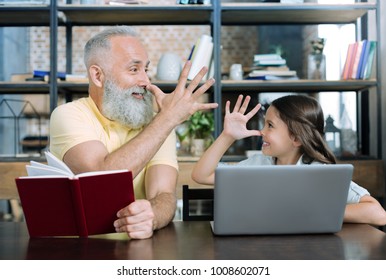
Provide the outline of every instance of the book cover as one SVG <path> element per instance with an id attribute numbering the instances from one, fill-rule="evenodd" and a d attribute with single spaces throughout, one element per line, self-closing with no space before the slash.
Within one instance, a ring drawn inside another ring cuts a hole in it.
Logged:
<path id="1" fill-rule="evenodd" d="M 255 54 L 254 57 L 254 62 L 256 62 L 266 60 L 279 60 L 284 59 L 278 54 Z"/>
<path id="2" fill-rule="evenodd" d="M 355 43 L 352 43 L 348 45 L 347 51 L 346 58 L 343 69 L 342 74 L 342 78 L 343 80 L 347 80 L 349 75 L 348 76 L 349 70 L 349 69 L 353 55 L 354 47 L 355 47 Z"/>
<path id="3" fill-rule="evenodd" d="M 363 44 L 361 53 L 359 61 L 358 68 L 357 70 L 355 79 L 360 79 L 361 73 L 362 73 L 362 69 L 364 64 L 364 61 L 368 55 L 369 47 L 369 41 L 365 39 L 364 41 L 363 39 Z"/>
<path id="4" fill-rule="evenodd" d="M 193 80 L 194 78 L 201 69 L 205 66 L 208 68 L 210 67 L 210 63 L 213 51 L 213 44 L 212 37 L 208 35 L 204 34 L 200 37 L 198 44 L 198 45 L 195 46 L 192 57 L 192 65 L 188 75 L 188 80 Z"/>
<path id="5" fill-rule="evenodd" d="M 115 233 L 113 222 L 117 219 L 116 213 L 134 201 L 133 180 L 131 171 L 123 170 L 88 172 L 76 175 L 67 174 L 63 169 L 42 164 L 31 163 L 32 168 L 27 168 L 29 176 L 16 178 L 16 183 L 30 236 L 35 237 L 60 236 L 78 236 L 85 237 L 98 234 Z M 54 161 L 57 166 L 64 163 L 55 158 L 52 154 L 48 154 L 47 162 Z M 57 170 L 62 170 L 63 174 L 57 173 Z"/>
<path id="6" fill-rule="evenodd" d="M 352 51 L 349 58 L 348 65 L 347 75 L 345 79 L 350 79 L 353 71 L 353 67 L 357 51 L 358 51 L 358 42 L 354 42 L 356 43 L 353 43 Z"/>
<path id="7" fill-rule="evenodd" d="M 254 65 L 257 66 L 282 66 L 286 65 L 286 60 L 284 59 L 273 59 L 271 60 L 267 59 L 265 60 L 259 60 L 254 62 Z"/>
<path id="8" fill-rule="evenodd" d="M 371 78 L 371 74 L 373 69 L 376 52 L 377 41 L 370 41 L 369 49 L 369 53 L 368 58 L 364 66 L 363 75 L 362 79 L 369 79 Z"/>
<path id="9" fill-rule="evenodd" d="M 292 77 L 297 75 L 295 74 L 297 74 L 295 70 L 281 71 L 283 70 L 253 70 L 248 76 L 252 77 L 261 76 L 271 75 L 273 76 Z"/>
<path id="10" fill-rule="evenodd" d="M 355 55 L 353 62 L 352 70 L 350 75 L 349 78 L 352 79 L 356 79 L 356 76 L 359 64 L 360 58 L 362 53 L 363 45 L 363 41 L 359 41 L 358 43 L 357 41 L 357 47 Z"/>

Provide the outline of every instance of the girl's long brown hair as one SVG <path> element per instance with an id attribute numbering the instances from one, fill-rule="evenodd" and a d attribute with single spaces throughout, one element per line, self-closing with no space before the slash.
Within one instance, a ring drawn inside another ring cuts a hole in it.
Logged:
<path id="1" fill-rule="evenodd" d="M 302 159 L 303 163 L 308 164 L 312 163 L 314 160 L 320 162 L 328 164 L 336 164 L 336 158 L 328 146 L 324 138 L 324 115 L 321 107 L 318 101 L 312 97 L 301 95 L 289 95 L 274 100 L 271 105 L 276 108 L 282 121 L 285 122 L 288 127 L 290 134 L 294 136 L 302 145 L 301 147 L 303 155 Z"/>

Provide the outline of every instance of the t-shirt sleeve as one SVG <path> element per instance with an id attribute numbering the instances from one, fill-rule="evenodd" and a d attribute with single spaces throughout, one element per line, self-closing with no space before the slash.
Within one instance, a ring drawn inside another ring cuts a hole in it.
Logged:
<path id="1" fill-rule="evenodd" d="M 98 139 L 94 126 L 90 119 L 85 116 L 86 114 L 79 107 L 69 106 L 66 104 L 57 107 L 52 113 L 50 119 L 50 151 L 61 160 L 67 151 L 73 147 L 81 143 Z"/>
<path id="2" fill-rule="evenodd" d="M 158 151 L 150 161 L 147 166 L 149 167 L 155 165 L 162 164 L 171 166 L 177 169 L 178 170 L 177 150 L 176 147 L 176 134 L 174 130 L 169 134 L 169 135 L 162 145 Z"/>
<path id="3" fill-rule="evenodd" d="M 347 204 L 352 204 L 359 203 L 360 199 L 365 195 L 370 195 L 370 193 L 364 188 L 355 183 L 356 182 L 351 181 L 349 188 L 348 196 L 347 200 Z"/>

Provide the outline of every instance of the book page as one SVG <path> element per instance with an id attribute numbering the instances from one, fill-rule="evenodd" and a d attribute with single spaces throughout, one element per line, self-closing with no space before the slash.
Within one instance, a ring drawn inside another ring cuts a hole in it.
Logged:
<path id="1" fill-rule="evenodd" d="M 128 172 L 128 169 L 116 170 L 94 171 L 86 172 L 79 174 L 75 175 L 68 167 L 65 163 L 56 158 L 52 153 L 47 151 L 45 152 L 48 165 L 34 161 L 30 161 L 30 165 L 26 166 L 28 176 L 32 176 L 35 177 L 39 176 L 40 178 L 47 177 L 62 177 L 75 178 L 100 175 L 109 174 Z"/>
<path id="2" fill-rule="evenodd" d="M 123 169 L 121 170 L 115 170 L 97 171 L 92 171 L 78 174 L 73 177 L 75 178 L 91 176 L 94 176 L 107 174 L 111 174 L 127 172 L 129 171 L 127 169 Z"/>
<path id="3" fill-rule="evenodd" d="M 45 155 L 47 160 L 48 165 L 52 167 L 58 168 L 58 169 L 62 170 L 68 174 L 68 176 L 74 176 L 74 174 L 70 169 L 64 162 L 60 160 L 51 153 L 49 151 L 45 151 Z"/>
<path id="4" fill-rule="evenodd" d="M 26 168 L 28 176 L 49 176 L 56 175 L 68 177 L 71 176 L 66 172 L 57 168 L 51 167 L 47 165 L 42 164 L 36 165 L 36 162 L 32 162 L 32 164 L 31 165 L 27 165 Z"/>

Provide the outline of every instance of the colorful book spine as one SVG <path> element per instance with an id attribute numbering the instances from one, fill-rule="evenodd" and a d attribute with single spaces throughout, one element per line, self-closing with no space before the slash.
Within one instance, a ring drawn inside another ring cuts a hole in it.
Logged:
<path id="1" fill-rule="evenodd" d="M 373 67 L 375 59 L 376 54 L 376 50 L 377 42 L 375 41 L 370 41 L 368 58 L 367 59 L 364 66 L 363 75 L 362 79 L 370 79 L 371 77 Z"/>
<path id="2" fill-rule="evenodd" d="M 349 77 L 351 79 L 356 79 L 356 76 L 358 68 L 361 55 L 363 47 L 363 41 L 359 41 L 355 44 L 357 44 L 357 49 L 355 54 L 353 63 L 352 70 Z"/>
<path id="3" fill-rule="evenodd" d="M 350 78 L 353 66 L 353 62 L 357 48 L 357 43 L 352 43 L 350 44 L 349 44 L 347 52 L 346 59 L 343 70 L 342 77 L 343 80 L 347 80 Z"/>
<path id="4" fill-rule="evenodd" d="M 361 41 L 363 42 L 362 50 L 361 52 L 359 61 L 358 66 L 355 77 L 355 79 L 360 79 L 360 77 L 364 63 L 365 58 L 368 52 L 368 49 L 369 41 L 365 39 L 365 40 Z"/>

